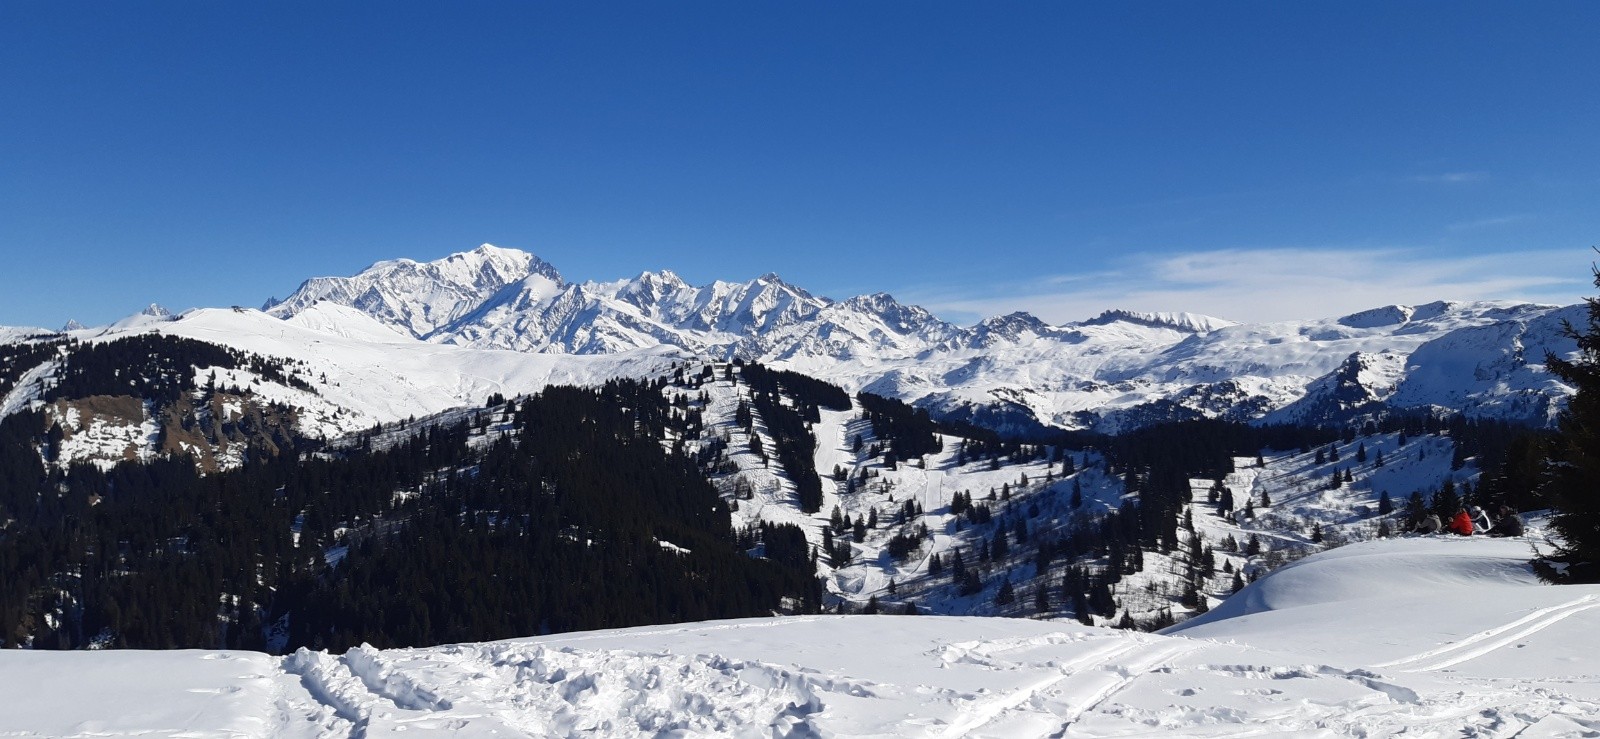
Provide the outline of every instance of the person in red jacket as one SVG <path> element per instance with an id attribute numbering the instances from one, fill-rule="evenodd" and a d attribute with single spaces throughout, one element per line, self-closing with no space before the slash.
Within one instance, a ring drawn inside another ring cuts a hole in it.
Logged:
<path id="1" fill-rule="evenodd" d="M 1461 508 L 1451 519 L 1447 527 L 1448 531 L 1464 536 L 1471 536 L 1474 528 L 1472 518 L 1465 508 Z"/>

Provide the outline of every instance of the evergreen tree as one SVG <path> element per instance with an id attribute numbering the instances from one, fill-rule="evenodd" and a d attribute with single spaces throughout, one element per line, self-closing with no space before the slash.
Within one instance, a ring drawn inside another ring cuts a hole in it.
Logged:
<path id="1" fill-rule="evenodd" d="M 1442 521 L 1448 521 L 1463 505 L 1453 480 L 1447 477 L 1440 489 L 1435 494 L 1432 501 L 1431 510 L 1440 517 Z"/>
<path id="2" fill-rule="evenodd" d="M 1600 581 L 1600 298 L 1586 298 L 1587 308 L 1586 324 L 1582 331 L 1571 325 L 1564 326 L 1566 335 L 1578 343 L 1579 356 L 1572 361 L 1547 353 L 1546 362 L 1551 372 L 1576 389 L 1560 417 L 1557 436 L 1551 449 L 1548 481 L 1545 491 L 1557 511 L 1550 524 L 1565 540 L 1556 555 L 1573 565 L 1567 572 L 1572 579 L 1582 581 Z M 1600 288 L 1600 267 L 1594 270 L 1594 284 Z"/>
<path id="3" fill-rule="evenodd" d="M 1428 510 L 1420 491 L 1415 491 L 1408 496 L 1405 511 L 1406 520 L 1409 525 L 1414 526 L 1422 521 L 1428 515 Z"/>
<path id="4" fill-rule="evenodd" d="M 996 604 L 1000 606 L 1007 606 L 1013 603 L 1015 599 L 1014 590 L 1009 578 L 1006 578 L 998 590 L 995 600 Z"/>

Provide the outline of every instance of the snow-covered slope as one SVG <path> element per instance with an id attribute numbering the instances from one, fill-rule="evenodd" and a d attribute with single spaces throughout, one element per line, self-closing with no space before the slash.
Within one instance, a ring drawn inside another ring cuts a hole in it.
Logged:
<path id="1" fill-rule="evenodd" d="M 249 652 L 0 652 L 0 677 L 7 686 L 0 735 L 60 737 L 135 736 L 343 737 L 348 736 L 906 736 L 1032 737 L 1037 736 L 1588 736 L 1600 729 L 1600 684 L 1591 655 L 1600 647 L 1600 586 L 1541 586 L 1531 577 L 1520 541 L 1427 539 L 1376 541 L 1309 558 L 1251 585 L 1236 602 L 1165 636 L 1031 620 L 873 616 L 768 618 L 606 631 L 419 649 L 356 649 L 342 655 L 303 651 L 282 659 Z"/>
<path id="2" fill-rule="evenodd" d="M 275 403 L 295 409 L 300 433 L 317 438 L 332 438 L 373 426 L 483 403 L 491 395 L 513 396 L 534 392 L 553 384 L 595 385 L 618 376 L 641 377 L 662 375 L 681 356 L 672 346 L 619 354 L 571 356 L 472 348 L 423 342 L 358 310 L 327 300 L 312 303 L 285 320 L 253 309 L 199 309 L 174 317 L 128 322 L 123 326 L 74 332 L 74 337 L 94 344 L 149 333 L 199 340 L 274 359 L 292 360 L 291 371 L 305 386 L 292 386 L 237 369 L 192 368 L 199 383 L 246 389 L 260 403 Z M 86 458 L 121 459 L 131 438 L 139 444 L 153 443 L 147 419 L 131 418 L 126 424 L 102 429 L 108 441 L 103 450 L 85 449 Z M 5 402 L 6 413 L 17 411 L 36 398 L 38 385 L 53 367 L 44 365 L 23 379 Z"/>

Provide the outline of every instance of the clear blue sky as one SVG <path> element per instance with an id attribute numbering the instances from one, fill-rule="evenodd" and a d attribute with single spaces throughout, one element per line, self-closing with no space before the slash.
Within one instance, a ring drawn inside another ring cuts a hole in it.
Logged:
<path id="1" fill-rule="evenodd" d="M 1108 307 L 1211 312 L 1238 319 L 1325 315 L 1367 304 L 1451 298 L 1525 298 L 1567 302 L 1590 292 L 1586 273 L 1600 228 L 1600 2 L 1304 2 L 959 3 L 945 2 L 366 2 L 4 2 L 0 16 L 0 324 L 58 326 L 69 318 L 106 323 L 156 300 L 172 308 L 259 303 L 313 275 L 350 274 L 381 258 L 433 259 L 486 242 L 537 252 L 573 279 L 612 279 L 669 267 L 696 284 L 772 272 L 833 298 L 883 289 L 958 319 L 1025 308 L 1062 322 Z"/>

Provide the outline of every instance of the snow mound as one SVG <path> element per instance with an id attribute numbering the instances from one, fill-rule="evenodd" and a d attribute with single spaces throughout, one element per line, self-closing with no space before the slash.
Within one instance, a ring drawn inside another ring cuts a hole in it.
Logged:
<path id="1" fill-rule="evenodd" d="M 1175 632 L 1227 619 L 1264 612 L 1361 601 L 1401 599 L 1428 592 L 1460 593 L 1492 585 L 1526 585 L 1531 577 L 1527 542 L 1516 541 L 1508 555 L 1506 547 L 1481 539 L 1417 537 L 1365 542 L 1335 549 L 1286 565 L 1249 586 L 1208 613 L 1174 628 Z"/>

